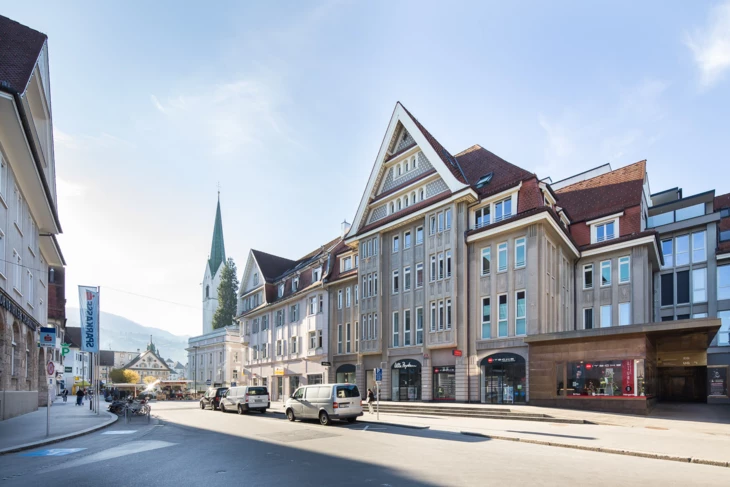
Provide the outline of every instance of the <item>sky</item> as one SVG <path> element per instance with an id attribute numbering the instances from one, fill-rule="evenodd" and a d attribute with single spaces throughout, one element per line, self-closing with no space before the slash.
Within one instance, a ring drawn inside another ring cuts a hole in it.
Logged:
<path id="1" fill-rule="evenodd" d="M 730 192 L 730 129 L 730 1 L 570 2 L 291 1 L 269 2 L 27 2 L 3 4 L 1 14 L 48 34 L 59 212 L 64 234 L 58 237 L 67 262 L 66 291 L 69 306 L 76 306 L 76 285 L 100 285 L 103 310 L 181 335 L 202 334 L 202 280 L 210 248 L 219 183 L 227 255 L 235 260 L 241 277 L 250 248 L 296 259 L 340 234 L 340 223 L 354 216 L 396 102 L 401 101 L 453 155 L 477 143 L 513 163 L 555 181 L 607 162 L 615 168 L 647 158 L 652 193 L 679 186 L 689 195 L 713 189 L 719 194 Z"/>

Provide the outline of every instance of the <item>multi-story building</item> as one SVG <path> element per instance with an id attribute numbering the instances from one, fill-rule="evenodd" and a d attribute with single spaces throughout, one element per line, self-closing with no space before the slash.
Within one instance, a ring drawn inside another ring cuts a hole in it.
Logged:
<path id="1" fill-rule="evenodd" d="M 47 37 L 43 34 L 0 15 L 0 309 L 0 420 L 35 410 L 48 402 L 47 360 L 55 358 L 54 351 L 38 348 L 39 328 L 50 324 L 48 290 L 49 267 L 57 268 L 65 265 L 56 237 L 61 231 L 57 209 L 55 162 L 54 154 Z"/>
<path id="2" fill-rule="evenodd" d="M 50 355 L 49 360 L 53 361 L 56 372 L 55 393 L 59 395 L 65 387 L 65 358 L 62 353 L 63 349 L 62 345 L 65 341 L 66 320 L 65 309 L 66 302 L 65 293 L 65 269 L 60 266 L 49 266 L 48 273 L 48 325 L 56 328 L 56 344 L 55 348 L 47 350 Z"/>
<path id="3" fill-rule="evenodd" d="M 332 252 L 342 240 L 338 237 L 297 260 L 291 260 L 255 250 L 250 251 L 241 282 L 238 308 L 242 339 L 247 348 L 244 384 L 268 385 L 273 400 L 280 400 L 290 394 L 300 385 L 326 382 L 327 367 L 321 363 L 328 359 L 328 294 L 324 287 L 324 278 L 330 270 L 330 257 Z"/>
<path id="4" fill-rule="evenodd" d="M 91 383 L 91 357 L 89 353 L 81 350 L 81 327 L 66 327 L 66 333 L 65 340 L 70 350 L 64 358 L 64 385 L 70 394 L 74 394 L 78 388 L 88 387 Z"/>
<path id="5" fill-rule="evenodd" d="M 152 377 L 158 380 L 169 380 L 174 371 L 168 365 L 162 357 L 152 341 L 150 340 L 146 350 L 133 359 L 121 368 L 131 370 L 138 373 L 141 381 L 148 377 Z"/>

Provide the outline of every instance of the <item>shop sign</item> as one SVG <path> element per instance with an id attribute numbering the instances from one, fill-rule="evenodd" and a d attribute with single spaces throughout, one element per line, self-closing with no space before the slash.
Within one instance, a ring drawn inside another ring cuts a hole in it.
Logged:
<path id="1" fill-rule="evenodd" d="M 455 373 L 455 366 L 436 366 L 438 367 L 433 367 L 433 370 L 434 374 L 445 373 Z"/>
<path id="2" fill-rule="evenodd" d="M 282 367 L 275 367 L 274 374 L 276 376 L 284 376 L 285 374 L 284 368 Z"/>
<path id="3" fill-rule="evenodd" d="M 524 363 L 524 358 L 518 355 L 511 353 L 498 353 L 487 357 L 487 363 L 490 364 L 516 363 Z"/>
<path id="4" fill-rule="evenodd" d="M 463 354 L 462 350 L 453 350 L 452 353 L 452 355 L 457 357 L 461 357 Z"/>
<path id="5" fill-rule="evenodd" d="M 329 367 L 332 365 L 331 362 L 327 361 L 322 361 L 320 366 Z"/>
<path id="6" fill-rule="evenodd" d="M 66 366 L 64 367 L 65 373 L 72 373 L 73 371 L 73 367 L 71 366 Z"/>
<path id="7" fill-rule="evenodd" d="M 402 360 L 396 361 L 393 365 L 394 370 L 395 369 L 404 369 L 419 368 L 422 366 L 417 361 L 410 359 L 404 359 Z"/>
<path id="8" fill-rule="evenodd" d="M 52 327 L 41 327 L 40 332 L 40 347 L 49 347 L 53 348 L 56 344 L 56 329 Z"/>
<path id="9" fill-rule="evenodd" d="M 622 360 L 622 373 L 623 395 L 635 395 L 634 384 L 634 360 Z"/>
<path id="10" fill-rule="evenodd" d="M 722 366 L 720 367 L 708 367 L 709 396 L 728 396 L 727 385 L 728 366 Z"/>
<path id="11" fill-rule="evenodd" d="M 24 324 L 34 331 L 41 326 L 37 321 L 20 306 L 3 290 L 0 289 L 0 306 L 9 311 L 14 317 L 18 319 Z"/>

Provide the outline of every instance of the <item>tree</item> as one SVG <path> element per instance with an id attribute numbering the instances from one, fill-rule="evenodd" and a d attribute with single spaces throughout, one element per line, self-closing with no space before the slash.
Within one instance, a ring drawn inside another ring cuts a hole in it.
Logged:
<path id="1" fill-rule="evenodd" d="M 157 381 L 158 380 L 156 377 L 152 376 L 146 376 L 143 380 L 144 383 L 149 385 Z"/>
<path id="2" fill-rule="evenodd" d="M 113 369 L 109 375 L 111 379 L 115 383 L 139 383 L 140 379 L 140 375 L 136 372 L 131 370 L 123 369 Z"/>
<path id="3" fill-rule="evenodd" d="M 237 268 L 232 258 L 228 258 L 221 273 L 221 281 L 218 288 L 218 307 L 213 318 L 213 329 L 217 329 L 232 325 L 237 309 L 237 299 L 236 297 L 239 285 L 237 277 Z"/>

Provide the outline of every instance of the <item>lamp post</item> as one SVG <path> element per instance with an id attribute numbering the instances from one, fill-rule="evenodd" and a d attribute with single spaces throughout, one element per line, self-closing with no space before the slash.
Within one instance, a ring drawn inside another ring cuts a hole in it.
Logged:
<path id="1" fill-rule="evenodd" d="M 197 352 L 198 346 L 193 346 L 194 352 L 194 397 L 197 396 Z"/>

